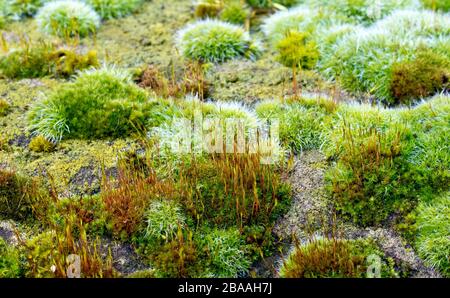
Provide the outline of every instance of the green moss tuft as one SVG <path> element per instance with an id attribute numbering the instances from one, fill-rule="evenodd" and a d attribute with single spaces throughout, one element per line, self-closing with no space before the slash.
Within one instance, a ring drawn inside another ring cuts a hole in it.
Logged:
<path id="1" fill-rule="evenodd" d="M 14 172 L 6 170 L 0 170 L 0 216 L 6 218 L 16 220 L 24 220 L 32 218 L 33 214 L 34 208 L 37 207 L 39 202 L 46 198 L 41 195 L 43 194 L 36 182 L 29 178 L 19 175 Z"/>
<path id="2" fill-rule="evenodd" d="M 14 49 L 0 58 L 0 71 L 4 77 L 15 79 L 28 78 L 35 78 L 48 76 L 61 77 L 68 77 L 72 75 L 77 71 L 91 67 L 95 67 L 99 64 L 96 51 L 89 51 L 86 53 L 81 53 L 77 48 L 63 47 L 58 47 L 57 45 L 44 42 L 26 42 L 20 45 L 18 49 Z"/>
<path id="3" fill-rule="evenodd" d="M 36 136 L 30 141 L 29 148 L 30 150 L 38 153 L 42 152 L 46 152 L 46 153 L 54 151 L 55 147 L 55 144 L 49 141 L 42 136 Z"/>
<path id="4" fill-rule="evenodd" d="M 397 101 L 395 103 L 409 104 L 412 100 L 431 96 L 438 92 L 444 91 L 448 89 L 450 85 L 450 58 L 428 50 L 418 52 L 415 57 L 409 60 L 396 63 L 392 66 L 392 77 L 390 86 L 393 98 Z"/>
<path id="5" fill-rule="evenodd" d="M 370 264 L 368 258 L 373 255 L 381 259 L 384 255 L 371 240 L 351 240 L 329 239 L 314 239 L 305 244 L 297 246 L 283 263 L 279 273 L 281 277 L 290 278 L 362 278 L 367 277 L 368 268 Z M 381 277 L 392 277 L 393 268 L 389 264 L 383 263 L 380 271 Z"/>
<path id="6" fill-rule="evenodd" d="M 10 108 L 10 104 L 4 99 L 0 99 L 0 117 L 3 116 L 5 116 L 8 112 Z"/>
<path id="7" fill-rule="evenodd" d="M 253 60 L 259 56 L 261 51 L 259 44 L 252 40 L 249 34 L 243 28 L 224 22 L 213 20 L 201 20 L 187 26 L 178 32 L 177 37 L 177 46 L 185 57 L 203 62 L 224 62 L 228 60 L 240 58 L 247 58 Z"/>
<path id="8" fill-rule="evenodd" d="M 18 251 L 14 248 L 10 246 L 4 241 L 2 237 L 0 237 L 0 278 L 16 278 L 21 277 L 22 273 L 21 262 Z"/>
<path id="9" fill-rule="evenodd" d="M 165 104 L 156 100 L 149 101 L 145 91 L 132 84 L 130 75 L 114 67 L 104 67 L 96 70 L 85 71 L 79 74 L 75 82 L 64 85 L 58 90 L 42 101 L 35 104 L 29 115 L 31 131 L 41 135 L 53 142 L 57 142 L 64 137 L 73 138 L 96 138 L 111 137 L 115 138 L 135 133 L 141 133 L 145 131 L 147 123 L 158 126 L 166 117 L 161 112 Z"/>
<path id="10" fill-rule="evenodd" d="M 224 8 L 220 13 L 220 19 L 226 22 L 228 22 L 234 24 L 245 24 L 246 20 L 250 17 L 250 11 L 238 1 L 232 1 L 231 3 L 227 3 Z"/>
<path id="11" fill-rule="evenodd" d="M 446 192 L 441 196 L 428 203 L 422 203 L 418 206 L 417 213 L 417 230 L 418 236 L 416 241 L 416 245 L 419 255 L 424 259 L 427 264 L 436 268 L 446 277 L 450 277 L 450 197 L 450 193 Z"/>
<path id="12" fill-rule="evenodd" d="M 121 18 L 130 14 L 136 10 L 143 2 L 143 0 L 85 0 L 86 3 L 93 7 L 95 11 L 99 14 L 102 19 L 106 19 Z"/>
<path id="13" fill-rule="evenodd" d="M 45 33 L 65 38 L 82 37 L 95 33 L 100 24 L 100 18 L 93 8 L 83 2 L 64 0 L 59 0 L 46 3 L 42 8 L 40 8 L 36 16 L 36 19 L 39 29 Z"/>

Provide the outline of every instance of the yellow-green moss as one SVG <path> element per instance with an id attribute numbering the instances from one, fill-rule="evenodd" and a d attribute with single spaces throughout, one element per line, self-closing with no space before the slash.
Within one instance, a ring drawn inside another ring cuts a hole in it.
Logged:
<path id="1" fill-rule="evenodd" d="M 0 99 L 0 117 L 6 115 L 6 114 L 8 111 L 10 106 L 8 102 L 6 100 L 2 99 Z"/>
<path id="2" fill-rule="evenodd" d="M 52 152 L 55 148 L 55 144 L 49 141 L 42 136 L 36 136 L 30 141 L 29 148 L 30 150 L 38 153 L 41 152 Z"/>

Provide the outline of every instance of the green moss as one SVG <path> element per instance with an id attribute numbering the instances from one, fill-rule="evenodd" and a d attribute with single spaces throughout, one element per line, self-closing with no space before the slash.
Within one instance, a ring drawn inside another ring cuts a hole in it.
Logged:
<path id="1" fill-rule="evenodd" d="M 306 244 L 297 246 L 283 263 L 279 273 L 281 277 L 288 278 L 362 278 L 367 277 L 371 255 L 381 259 L 385 256 L 371 240 L 351 240 L 329 239 L 314 239 Z M 380 265 L 380 277 L 391 277 L 395 276 L 391 262 L 383 261 Z"/>
<path id="2" fill-rule="evenodd" d="M 217 17 L 222 9 L 223 9 L 223 4 L 221 1 L 217 0 L 201 0 L 196 3 L 195 10 L 195 16 L 199 18 L 210 18 Z"/>
<path id="3" fill-rule="evenodd" d="M 30 142 L 29 147 L 30 150 L 38 153 L 41 152 L 50 152 L 54 151 L 55 147 L 55 145 L 51 142 L 46 139 L 42 136 L 36 136 L 38 137 L 34 137 Z"/>
<path id="4" fill-rule="evenodd" d="M 333 127 L 327 145 L 328 154 L 336 159 L 336 164 L 328 171 L 327 176 L 331 192 L 340 211 L 358 223 L 364 225 L 379 224 L 394 213 L 406 215 L 414 207 L 423 185 L 420 170 L 414 165 L 409 162 L 409 155 L 414 149 L 414 143 L 413 132 L 406 124 L 399 121 L 393 116 L 378 110 L 362 106 L 361 107 L 341 106 L 337 114 L 337 123 Z"/>
<path id="5" fill-rule="evenodd" d="M 229 23 L 215 20 L 202 20 L 191 24 L 180 30 L 177 34 L 177 46 L 182 54 L 187 58 L 203 62 L 224 62 L 232 59 L 245 58 L 255 60 L 260 54 L 261 50 L 259 44 L 255 42 L 243 28 Z"/>
<path id="6" fill-rule="evenodd" d="M 66 218 L 71 217 L 83 223 L 86 233 L 90 236 L 108 237 L 112 235 L 112 225 L 109 217 L 105 210 L 104 203 L 100 195 L 84 195 L 74 198 L 62 198 L 55 202 L 53 202 L 51 207 L 45 216 L 46 221 L 42 223 L 45 227 L 64 226 Z"/>
<path id="7" fill-rule="evenodd" d="M 286 34 L 286 37 L 277 44 L 276 49 L 279 53 L 277 58 L 279 62 L 285 66 L 290 67 L 298 67 L 302 69 L 312 69 L 318 61 L 319 55 L 315 42 L 311 41 L 311 37 L 309 33 L 301 32 L 291 31 Z"/>
<path id="8" fill-rule="evenodd" d="M 10 246 L 0 237 L 0 278 L 16 278 L 21 277 L 22 273 L 21 262 L 18 251 L 14 248 Z"/>
<path id="9" fill-rule="evenodd" d="M 450 11 L 450 4 L 448 1 L 444 0 L 421 0 L 421 1 L 424 6 L 424 7 L 437 11 L 441 11 L 446 12 Z"/>
<path id="10" fill-rule="evenodd" d="M 42 5 L 46 2 L 48 2 L 48 0 L 5 0 L 6 4 L 8 7 L 7 9 L 9 17 L 13 19 L 19 19 L 25 17 L 30 17 L 34 15 Z"/>
<path id="11" fill-rule="evenodd" d="M 293 90 L 295 97 L 297 94 L 297 69 L 312 69 L 316 64 L 319 57 L 319 53 L 316 45 L 314 41 L 311 41 L 309 33 L 293 31 L 289 31 L 284 38 L 277 43 L 276 48 L 278 53 L 277 60 L 286 67 L 292 68 L 293 78 Z"/>
<path id="12" fill-rule="evenodd" d="M 449 17 L 444 14 L 437 14 L 427 11 L 408 11 L 398 10 L 370 27 L 357 29 L 339 39 L 329 52 L 321 53 L 320 68 L 325 76 L 338 82 L 345 90 L 359 96 L 369 96 L 389 106 L 402 101 L 410 102 L 412 96 L 426 96 L 438 89 L 446 88 L 446 75 L 444 70 L 448 64 L 447 49 L 448 43 L 444 41 L 449 36 L 448 25 Z M 400 99 L 393 98 L 394 92 Z M 400 61 L 409 61 L 404 64 Z M 395 78 L 393 83 L 393 70 Z M 422 76 L 422 72 L 428 75 Z"/>
<path id="13" fill-rule="evenodd" d="M 115 138 L 145 131 L 148 120 L 154 126 L 162 123 L 164 116 L 157 110 L 164 109 L 164 104 L 155 100 L 151 101 L 147 100 L 147 93 L 131 83 L 131 78 L 127 73 L 113 67 L 104 67 L 97 70 L 87 71 L 79 74 L 75 82 L 63 86 L 56 92 L 52 94 L 46 99 L 36 104 L 29 115 L 31 130 L 55 142 L 60 141 L 63 137 L 70 138 L 96 138 L 111 137 Z"/>
<path id="14" fill-rule="evenodd" d="M 0 170 L 0 216 L 4 218 L 18 220 L 25 220 L 31 218 L 33 215 L 34 208 L 38 207 L 38 202 L 46 198 L 41 196 L 44 195 L 39 189 L 39 187 L 36 182 L 31 179 L 6 170 Z"/>
<path id="15" fill-rule="evenodd" d="M 90 51 L 85 54 L 79 53 L 79 49 L 66 47 L 60 48 L 53 44 L 45 42 L 26 42 L 18 47 L 20 49 L 15 49 L 0 58 L 0 70 L 3 76 L 9 78 L 35 78 L 47 76 L 64 77 L 68 77 L 72 75 L 77 71 L 90 67 L 98 66 L 98 61 L 96 51 Z"/>
<path id="16" fill-rule="evenodd" d="M 178 235 L 177 240 L 173 240 L 151 251 L 150 259 L 152 265 L 155 270 L 155 276 L 161 278 L 183 278 L 200 276 L 204 270 L 201 259 L 199 257 L 199 253 L 196 246 L 191 237 L 185 237 L 182 235 Z"/>
<path id="17" fill-rule="evenodd" d="M 46 3 L 38 12 L 36 16 L 36 20 L 40 30 L 47 34 L 62 37 L 68 39 L 74 37 L 83 37 L 95 33 L 100 24 L 100 17 L 90 6 L 82 2 L 62 0 L 60 1 Z"/>
<path id="18" fill-rule="evenodd" d="M 397 101 L 395 103 L 409 104 L 414 99 L 429 97 L 437 92 L 446 91 L 450 85 L 450 58 L 440 54 L 425 50 L 417 53 L 413 59 L 396 63 L 392 67 L 392 77 L 390 86 L 393 98 Z"/>
<path id="19" fill-rule="evenodd" d="M 275 1 L 269 0 L 246 0 L 246 3 L 253 8 L 257 8 L 261 9 L 268 8 L 272 8 L 275 4 L 279 4 L 288 7 L 292 6 L 297 3 L 301 1 L 297 0 L 273 0 Z"/>
<path id="20" fill-rule="evenodd" d="M 448 192 L 428 203 L 421 203 L 417 210 L 417 231 L 418 235 L 415 243 L 419 254 L 425 261 L 429 265 L 440 270 L 445 277 L 450 277 L 450 237 L 450 194 Z"/>
<path id="21" fill-rule="evenodd" d="M 86 3 L 93 7 L 98 14 L 104 19 L 120 18 L 132 13 L 142 4 L 143 0 L 86 0 Z"/>
<path id="22" fill-rule="evenodd" d="M 247 272 L 250 266 L 251 262 L 248 254 L 248 250 L 243 239 L 238 230 L 234 229 L 224 230 L 219 230 L 213 229 L 197 236 L 195 240 L 198 246 L 206 255 L 206 266 L 209 268 L 205 270 L 211 277 L 220 278 L 236 278 L 241 274 Z"/>
<path id="23" fill-rule="evenodd" d="M 250 14 L 249 10 L 244 7 L 241 2 L 237 1 L 232 1 L 231 3 L 227 3 L 224 8 L 221 12 L 220 14 L 220 18 L 224 21 L 229 22 L 233 24 L 245 24 L 246 20 L 249 18 Z"/>
<path id="24" fill-rule="evenodd" d="M 151 203 L 147 211 L 145 217 L 146 224 L 145 233 L 145 238 L 155 238 L 159 240 L 169 241 L 176 237 L 177 233 L 179 229 L 183 229 L 186 221 L 180 206 L 169 201 L 156 201 Z"/>
<path id="25" fill-rule="evenodd" d="M 328 128 L 327 124 L 331 121 L 331 117 L 335 109 L 334 104 L 331 100 L 323 99 L 314 99 L 300 98 L 298 102 L 288 103 L 282 103 L 278 101 L 263 101 L 256 106 L 256 112 L 261 119 L 268 120 L 278 120 L 280 125 L 279 128 L 279 137 L 282 144 L 286 146 L 294 152 L 300 152 L 305 150 L 320 149 L 326 140 L 325 133 Z"/>
<path id="26" fill-rule="evenodd" d="M 5 100 L 4 99 L 0 99 L 0 117 L 6 115 L 10 108 L 10 107 L 9 103 Z"/>

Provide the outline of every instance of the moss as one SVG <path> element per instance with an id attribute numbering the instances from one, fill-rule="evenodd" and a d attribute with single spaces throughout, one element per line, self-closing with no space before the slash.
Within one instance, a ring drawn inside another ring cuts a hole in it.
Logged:
<path id="1" fill-rule="evenodd" d="M 151 203 L 146 213 L 145 218 L 146 223 L 145 234 L 145 238 L 155 238 L 159 240 L 169 241 L 176 237 L 178 230 L 184 228 L 185 224 L 185 217 L 182 211 L 180 206 L 169 201 L 156 201 Z"/>
<path id="2" fill-rule="evenodd" d="M 38 205 L 39 201 L 45 199 L 44 195 L 40 190 L 38 184 L 30 178 L 19 175 L 11 171 L 4 170 L 0 170 L 0 216 L 5 218 L 17 220 L 23 220 L 30 219 L 33 215 L 33 211 Z"/>
<path id="3" fill-rule="evenodd" d="M 384 255 L 374 243 L 370 240 L 351 240 L 329 239 L 314 239 L 303 245 L 298 245 L 295 249 L 284 262 L 279 273 L 281 277 L 290 278 L 362 278 L 367 277 L 368 269 L 370 265 L 369 258 L 372 255 L 379 257 L 381 261 Z M 380 277 L 393 277 L 393 269 L 391 263 L 382 262 L 380 270 Z"/>
<path id="4" fill-rule="evenodd" d="M 156 277 L 155 270 L 153 269 L 146 269 L 148 270 L 143 270 L 137 271 L 128 275 L 127 278 L 136 278 L 140 279 L 145 278 L 154 278 Z"/>
<path id="5" fill-rule="evenodd" d="M 199 18 L 212 18 L 218 16 L 220 12 L 223 8 L 223 4 L 221 1 L 217 0 L 201 0 L 196 3 L 195 10 L 195 16 Z"/>
<path id="6" fill-rule="evenodd" d="M 207 80 L 211 83 L 209 97 L 216 100 L 229 101 L 240 99 L 247 103 L 254 103 L 260 100 L 276 98 L 282 98 L 291 93 L 292 72 L 289 69 L 282 67 L 276 62 L 275 55 L 271 53 L 264 53 L 262 57 L 255 62 L 231 61 L 218 66 L 214 66 L 206 75 Z M 319 88 L 328 89 L 328 83 L 324 82 L 320 75 L 312 71 L 302 71 L 298 74 L 300 78 L 299 82 L 302 86 L 303 91 L 309 91 L 313 92 Z"/>
<path id="7" fill-rule="evenodd" d="M 244 240 L 237 229 L 220 230 L 214 229 L 213 230 L 209 230 L 197 236 L 195 240 L 200 250 L 204 251 L 206 255 L 206 264 L 209 268 L 205 270 L 213 277 L 218 278 L 235 278 L 248 271 L 251 263 L 249 256 L 249 252 Z M 234 260 L 231 263 L 230 260 Z"/>
<path id="8" fill-rule="evenodd" d="M 204 269 L 201 264 L 198 251 L 192 238 L 179 235 L 176 240 L 168 242 L 158 249 L 153 251 L 150 257 L 151 262 L 155 269 L 155 273 L 156 277 L 171 278 L 183 278 L 199 276 Z"/>
<path id="9" fill-rule="evenodd" d="M 315 99 L 301 98 L 290 103 L 284 103 L 277 101 L 264 101 L 259 103 L 256 107 L 256 112 L 261 119 L 268 120 L 278 120 L 280 124 L 279 129 L 279 136 L 281 143 L 294 152 L 299 153 L 303 151 L 317 149 L 321 148 L 326 140 L 325 135 L 328 128 L 327 125 L 330 122 L 336 106 L 333 101 L 326 99 Z"/>
<path id="10" fill-rule="evenodd" d="M 249 33 L 244 30 L 244 28 L 221 21 L 220 20 L 201 20 L 186 26 L 179 31 L 176 38 L 178 50 L 187 58 L 196 61 L 204 62 L 221 63 L 229 60 L 243 58 L 254 60 L 261 54 L 261 48 L 259 43 L 252 39 Z"/>
<path id="11" fill-rule="evenodd" d="M 450 11 L 450 3 L 446 0 L 421 0 L 422 4 L 423 2 L 424 7 L 437 11 L 441 11 L 446 12 Z"/>
<path id="12" fill-rule="evenodd" d="M 329 184 L 329 189 L 337 205 L 338 210 L 358 224 L 365 225 L 380 224 L 394 214 L 401 216 L 408 214 L 417 203 L 419 194 L 427 191 L 420 167 L 410 162 L 410 155 L 414 152 L 415 142 L 412 130 L 407 124 L 397 118 L 395 114 L 365 106 L 344 106 L 338 110 L 336 119 L 326 143 L 326 150 L 331 158 L 336 158 L 336 163 L 327 173 L 326 177 Z"/>
<path id="13" fill-rule="evenodd" d="M 16 278 L 21 277 L 22 273 L 21 262 L 20 258 L 19 253 L 16 249 L 10 246 L 0 237 L 0 278 Z"/>
<path id="14" fill-rule="evenodd" d="M 50 35 L 53 35 L 68 39 L 75 37 L 83 37 L 95 33 L 100 24 L 100 16 L 94 11 L 92 7 L 84 3 L 85 2 L 61 0 L 61 1 L 48 2 L 39 10 L 35 18 L 40 30 Z"/>
<path id="15" fill-rule="evenodd" d="M 75 72 L 86 68 L 98 66 L 98 61 L 96 51 L 89 51 L 83 54 L 78 48 L 63 47 L 47 42 L 25 42 L 21 44 L 15 49 L 0 58 L 0 68 L 1 72 L 4 77 L 16 79 L 25 78 L 35 78 L 48 76 L 63 77 L 68 77 L 74 74 Z"/>
<path id="16" fill-rule="evenodd" d="M 92 6 L 95 10 L 103 19 L 120 18 L 130 14 L 133 12 L 142 4 L 143 0 L 86 0 L 86 4 L 87 3 Z"/>
<path id="17" fill-rule="evenodd" d="M 231 1 L 231 3 L 227 3 L 224 8 L 221 12 L 220 14 L 220 18 L 224 21 L 229 22 L 235 24 L 245 24 L 245 23 L 250 16 L 250 12 L 249 11 L 241 2 L 237 1 Z"/>
<path id="18" fill-rule="evenodd" d="M 4 99 L 0 99 L 0 117 L 3 116 L 5 116 L 8 112 L 10 108 L 10 104 L 5 100 Z"/>
<path id="19" fill-rule="evenodd" d="M 284 6 L 287 7 L 293 6 L 295 4 L 299 2 L 299 0 L 273 0 L 275 1 L 269 0 L 246 0 L 246 3 L 253 8 L 257 8 L 261 9 L 268 8 L 272 8 L 275 4 L 279 4 Z"/>
<path id="20" fill-rule="evenodd" d="M 396 63 L 392 67 L 392 77 L 390 85 L 392 96 L 396 101 L 395 103 L 409 104 L 412 100 L 427 97 L 448 89 L 450 85 L 450 59 L 443 55 L 426 50 L 424 51 L 419 51 L 413 59 Z"/>
<path id="21" fill-rule="evenodd" d="M 425 261 L 429 265 L 440 270 L 445 277 L 450 277 L 450 240 L 449 236 L 450 222 L 450 193 L 447 192 L 428 203 L 421 203 L 417 210 L 417 235 L 416 246 L 419 254 Z"/>
<path id="22" fill-rule="evenodd" d="M 127 72 L 114 67 L 105 66 L 98 69 L 80 73 L 75 81 L 64 86 L 44 100 L 35 104 L 29 115 L 30 129 L 34 132 L 42 135 L 53 142 L 57 142 L 64 138 L 101 138 L 110 137 L 115 138 L 132 134 L 139 134 L 145 132 L 147 122 L 156 125 L 164 121 L 165 116 L 156 110 L 164 107 L 164 103 L 156 100 L 147 100 L 147 93 L 131 83 L 131 77 Z"/>
<path id="23" fill-rule="evenodd" d="M 293 31 L 289 31 L 284 38 L 277 43 L 276 48 L 278 53 L 277 60 L 286 67 L 292 68 L 293 78 L 293 92 L 296 97 L 297 94 L 297 69 L 310 69 L 314 68 L 318 60 L 319 56 L 318 48 L 314 41 L 311 41 L 309 33 Z"/>
<path id="24" fill-rule="evenodd" d="M 26 17 L 30 17 L 34 15 L 38 10 L 47 0 L 5 0 L 7 8 L 6 7 L 7 13 L 7 17 L 11 19 L 16 20 Z"/>
<path id="25" fill-rule="evenodd" d="M 42 136 L 37 136 L 32 139 L 29 145 L 29 149 L 32 151 L 39 153 L 40 152 L 46 152 L 46 153 L 54 151 L 55 147 L 55 144 L 49 141 Z"/>

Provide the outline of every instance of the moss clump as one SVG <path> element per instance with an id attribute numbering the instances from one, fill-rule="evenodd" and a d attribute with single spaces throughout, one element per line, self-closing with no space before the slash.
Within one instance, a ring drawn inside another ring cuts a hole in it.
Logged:
<path id="1" fill-rule="evenodd" d="M 209 268 L 205 270 L 211 276 L 217 278 L 236 278 L 241 274 L 247 272 L 251 264 L 251 260 L 248 253 L 248 248 L 238 230 L 234 229 L 223 230 L 213 229 L 196 237 L 196 242 L 200 250 L 205 252 L 207 257 L 205 265 Z"/>
<path id="2" fill-rule="evenodd" d="M 322 23 L 321 16 L 318 11 L 304 6 L 300 6 L 287 10 L 278 12 L 270 16 L 263 21 L 262 30 L 272 46 L 276 46 L 278 42 L 284 38 L 289 31 L 307 32 L 311 32 L 315 30 L 317 25 Z"/>
<path id="3" fill-rule="evenodd" d="M 427 97 L 441 91 L 448 89 L 450 84 L 450 59 L 443 55 L 429 51 L 421 51 L 412 59 L 406 61 L 395 63 L 392 67 L 392 72 L 391 87 L 392 97 L 397 101 L 394 103 L 400 103 L 407 104 L 415 99 Z"/>
<path id="4" fill-rule="evenodd" d="M 0 216 L 6 218 L 16 220 L 25 220 L 31 218 L 33 215 L 33 210 L 43 198 L 42 193 L 36 182 L 29 178 L 17 174 L 11 171 L 5 170 L 0 170 Z"/>
<path id="5" fill-rule="evenodd" d="M 203 66 L 195 62 L 186 64 L 183 68 L 183 72 L 179 75 L 174 75 L 171 79 L 162 71 L 157 67 L 153 65 L 149 65 L 145 67 L 137 73 L 136 83 L 142 88 L 149 89 L 158 96 L 164 98 L 170 97 L 179 98 L 183 98 L 187 95 L 191 95 L 199 97 L 201 99 L 208 97 L 209 93 L 210 85 L 209 81 L 207 81 L 203 72 Z"/>
<path id="6" fill-rule="evenodd" d="M 223 4 L 222 1 L 218 0 L 201 0 L 196 3 L 195 10 L 195 16 L 199 18 L 212 18 L 218 16 L 220 12 L 223 8 Z"/>
<path id="7" fill-rule="evenodd" d="M 156 201 L 151 203 L 146 213 L 145 218 L 146 222 L 145 235 L 146 238 L 155 238 L 159 240 L 169 241 L 175 238 L 179 229 L 182 229 L 185 225 L 185 219 L 180 206 L 169 201 Z"/>
<path id="8" fill-rule="evenodd" d="M 337 113 L 337 122 L 333 125 L 331 138 L 327 140 L 327 149 L 329 156 L 336 159 L 336 164 L 327 172 L 327 180 L 336 203 L 338 210 L 358 224 L 365 225 L 379 224 L 386 220 L 391 214 L 405 215 L 414 207 L 421 192 L 425 191 L 425 183 L 422 177 L 420 168 L 410 162 L 410 157 L 415 147 L 413 133 L 410 127 L 393 116 L 378 110 L 363 106 L 342 106 Z"/>
<path id="9" fill-rule="evenodd" d="M 36 16 L 36 19 L 39 29 L 45 33 L 65 38 L 82 37 L 95 33 L 100 24 L 100 18 L 93 8 L 83 2 L 64 0 L 59 0 L 46 3 L 42 8 L 40 8 Z"/>
<path id="10" fill-rule="evenodd" d="M 278 4 L 283 6 L 288 7 L 292 6 L 297 3 L 301 1 L 297 0 L 246 0 L 246 2 L 250 7 L 260 9 L 266 9 L 271 8 L 275 7 L 273 6 Z"/>
<path id="11" fill-rule="evenodd" d="M 0 117 L 3 116 L 5 116 L 8 112 L 10 108 L 10 104 L 5 100 L 4 99 L 0 99 Z"/>
<path id="12" fill-rule="evenodd" d="M 77 49 L 66 47 L 61 48 L 54 44 L 43 42 L 31 42 L 23 44 L 17 49 L 0 58 L 0 71 L 4 77 L 16 79 L 25 78 L 35 78 L 47 76 L 64 77 L 68 77 L 72 75 L 77 71 L 90 67 L 95 67 L 99 65 L 96 52 L 92 51 L 85 53 L 80 53 Z"/>
<path id="13" fill-rule="evenodd" d="M 279 215 L 284 213 L 289 206 L 290 198 L 290 189 L 288 185 L 280 180 L 280 173 L 276 172 L 272 165 L 261 165 L 261 155 L 255 154 L 234 154 L 230 156 L 222 154 L 217 157 L 196 162 L 183 170 L 179 179 L 183 181 L 182 189 L 196 189 L 199 184 L 202 188 L 192 193 L 186 193 L 182 202 L 191 216 L 203 222 L 213 224 L 220 227 L 238 226 L 242 227 L 251 224 L 269 225 Z"/>
<path id="14" fill-rule="evenodd" d="M 54 142 L 60 141 L 62 137 L 75 138 L 90 138 L 119 137 L 128 135 L 132 133 L 140 133 L 144 131 L 149 121 L 151 125 L 157 125 L 166 118 L 161 112 L 164 108 L 164 104 L 155 100 L 150 102 L 145 91 L 132 84 L 131 77 L 128 73 L 113 67 L 103 67 L 103 68 L 80 73 L 75 81 L 65 85 L 42 101 L 35 104 L 29 115 L 31 130 Z"/>
<path id="15" fill-rule="evenodd" d="M 248 33 L 243 28 L 225 22 L 213 20 L 201 20 L 187 26 L 178 32 L 177 37 L 177 46 L 185 57 L 191 59 L 203 62 L 224 62 L 228 60 L 239 58 L 246 58 L 254 60 L 259 56 L 261 50 L 258 44 L 253 41 Z"/>
<path id="16" fill-rule="evenodd" d="M 46 153 L 54 151 L 55 147 L 55 144 L 49 141 L 42 136 L 36 136 L 30 141 L 29 148 L 31 151 L 39 153 L 42 152 L 46 152 Z"/>
<path id="17" fill-rule="evenodd" d="M 120 18 L 130 14 L 136 10 L 143 2 L 143 0 L 85 0 L 86 3 L 93 7 L 95 11 L 99 14 L 102 19 L 107 19 Z"/>
<path id="18" fill-rule="evenodd" d="M 78 71 L 92 67 L 99 67 L 99 62 L 97 56 L 97 52 L 93 50 L 88 51 L 85 53 L 79 53 L 76 49 L 66 48 L 60 48 L 53 51 L 50 58 L 55 64 L 53 72 L 58 76 L 68 77 L 72 75 Z"/>
<path id="19" fill-rule="evenodd" d="M 246 21 L 250 16 L 250 11 L 238 1 L 234 1 L 226 4 L 224 8 L 220 13 L 220 19 L 226 22 L 228 22 L 234 24 L 244 24 Z"/>
<path id="20" fill-rule="evenodd" d="M 294 152 L 298 153 L 307 150 L 320 149 L 324 143 L 326 139 L 327 122 L 329 123 L 336 107 L 333 101 L 325 99 L 317 100 L 301 98 L 293 103 L 282 103 L 278 101 L 263 101 L 256 106 L 256 114 L 262 119 L 271 121 L 275 120 L 279 120 L 279 137 L 282 144 Z"/>
<path id="21" fill-rule="evenodd" d="M 303 3 L 311 7 L 320 9 L 327 13 L 324 15 L 332 15 L 333 18 L 344 22 L 368 25 L 373 23 L 380 19 L 381 19 L 393 12 L 394 10 L 409 7 L 414 7 L 412 0 L 380 0 L 377 2 L 370 0 L 336 0 L 332 1 L 328 0 L 307 0 Z"/>
<path id="22" fill-rule="evenodd" d="M 374 255 L 380 258 L 384 255 L 380 251 L 371 241 L 365 240 L 316 239 L 314 239 L 306 244 L 297 246 L 290 255 L 283 263 L 279 273 L 281 277 L 288 278 L 360 278 L 367 277 L 368 268 L 369 266 L 368 257 Z M 382 277 L 392 277 L 393 269 L 383 263 L 380 272 Z"/>
<path id="23" fill-rule="evenodd" d="M 21 263 L 18 251 L 12 247 L 10 247 L 0 236 L 0 278 L 16 278 L 21 277 L 22 272 Z"/>
<path id="24" fill-rule="evenodd" d="M 356 95 L 369 96 L 390 106 L 403 100 L 410 101 L 412 96 L 431 92 L 439 86 L 447 83 L 443 77 L 443 69 L 448 68 L 448 43 L 444 42 L 449 36 L 448 26 L 450 19 L 448 15 L 435 13 L 428 11 L 408 11 L 399 10 L 369 27 L 361 27 L 341 37 L 333 47 L 329 47 L 330 51 L 321 53 L 321 60 L 318 66 L 328 78 L 335 80 L 346 90 Z M 435 71 L 430 78 L 423 77 Z M 394 92 L 402 99 L 397 99 L 393 96 Z M 394 70 L 395 74 L 394 82 L 392 74 Z"/>
<path id="25" fill-rule="evenodd" d="M 450 150 L 450 145 L 447 141 L 450 137 L 450 131 L 447 124 L 450 123 L 450 96 L 439 95 L 422 104 L 418 105 L 414 109 L 404 110 L 401 116 L 407 123 L 412 123 L 412 128 L 416 135 L 415 147 L 412 152 L 410 160 L 419 168 L 422 173 L 424 185 L 422 185 L 423 190 L 422 196 L 430 197 L 430 195 L 446 191 L 450 186 L 450 173 L 448 170 L 450 167 L 450 161 L 448 153 Z"/>
<path id="26" fill-rule="evenodd" d="M 65 217 L 63 222 L 53 228 L 55 230 L 47 230 L 26 241 L 23 245 L 24 254 L 27 256 L 26 272 L 25 276 L 32 278 L 65 278 L 69 277 L 68 264 L 73 264 L 74 260 L 71 259 L 71 255 L 78 255 L 80 259 L 80 277 L 85 278 L 110 278 L 117 277 L 117 273 L 112 266 L 111 254 L 106 256 L 102 256 L 99 251 L 99 240 L 89 241 L 86 232 L 82 223 L 72 223 L 68 217 Z"/>
<path id="27" fill-rule="evenodd" d="M 424 7 L 437 11 L 447 12 L 450 11 L 450 2 L 446 0 L 421 0 L 422 3 Z"/>
<path id="28" fill-rule="evenodd" d="M 277 60 L 286 67 L 292 68 L 293 78 L 293 89 L 294 95 L 297 95 L 297 69 L 312 69 L 317 63 L 319 56 L 317 46 L 313 40 L 312 42 L 308 33 L 292 31 L 289 31 L 284 39 L 283 39 L 277 44 L 276 49 L 278 53 Z"/>
<path id="29" fill-rule="evenodd" d="M 192 238 L 186 237 L 181 234 L 176 239 L 164 244 L 156 249 L 153 249 L 150 258 L 151 263 L 155 270 L 155 276 L 161 278 L 183 278 L 199 276 L 204 269 L 201 264 L 201 260 L 199 256 L 199 253 Z"/>
<path id="30" fill-rule="evenodd" d="M 417 232 L 418 235 L 415 243 L 419 254 L 425 261 L 429 265 L 439 270 L 446 277 L 450 277 L 450 193 L 447 192 L 428 203 L 422 203 L 418 206 L 416 222 Z"/>
<path id="31" fill-rule="evenodd" d="M 8 17 L 15 20 L 22 19 L 20 18 L 34 16 L 38 10 L 45 2 L 49 2 L 49 0 L 4 0 L 6 3 L 8 13 Z"/>

